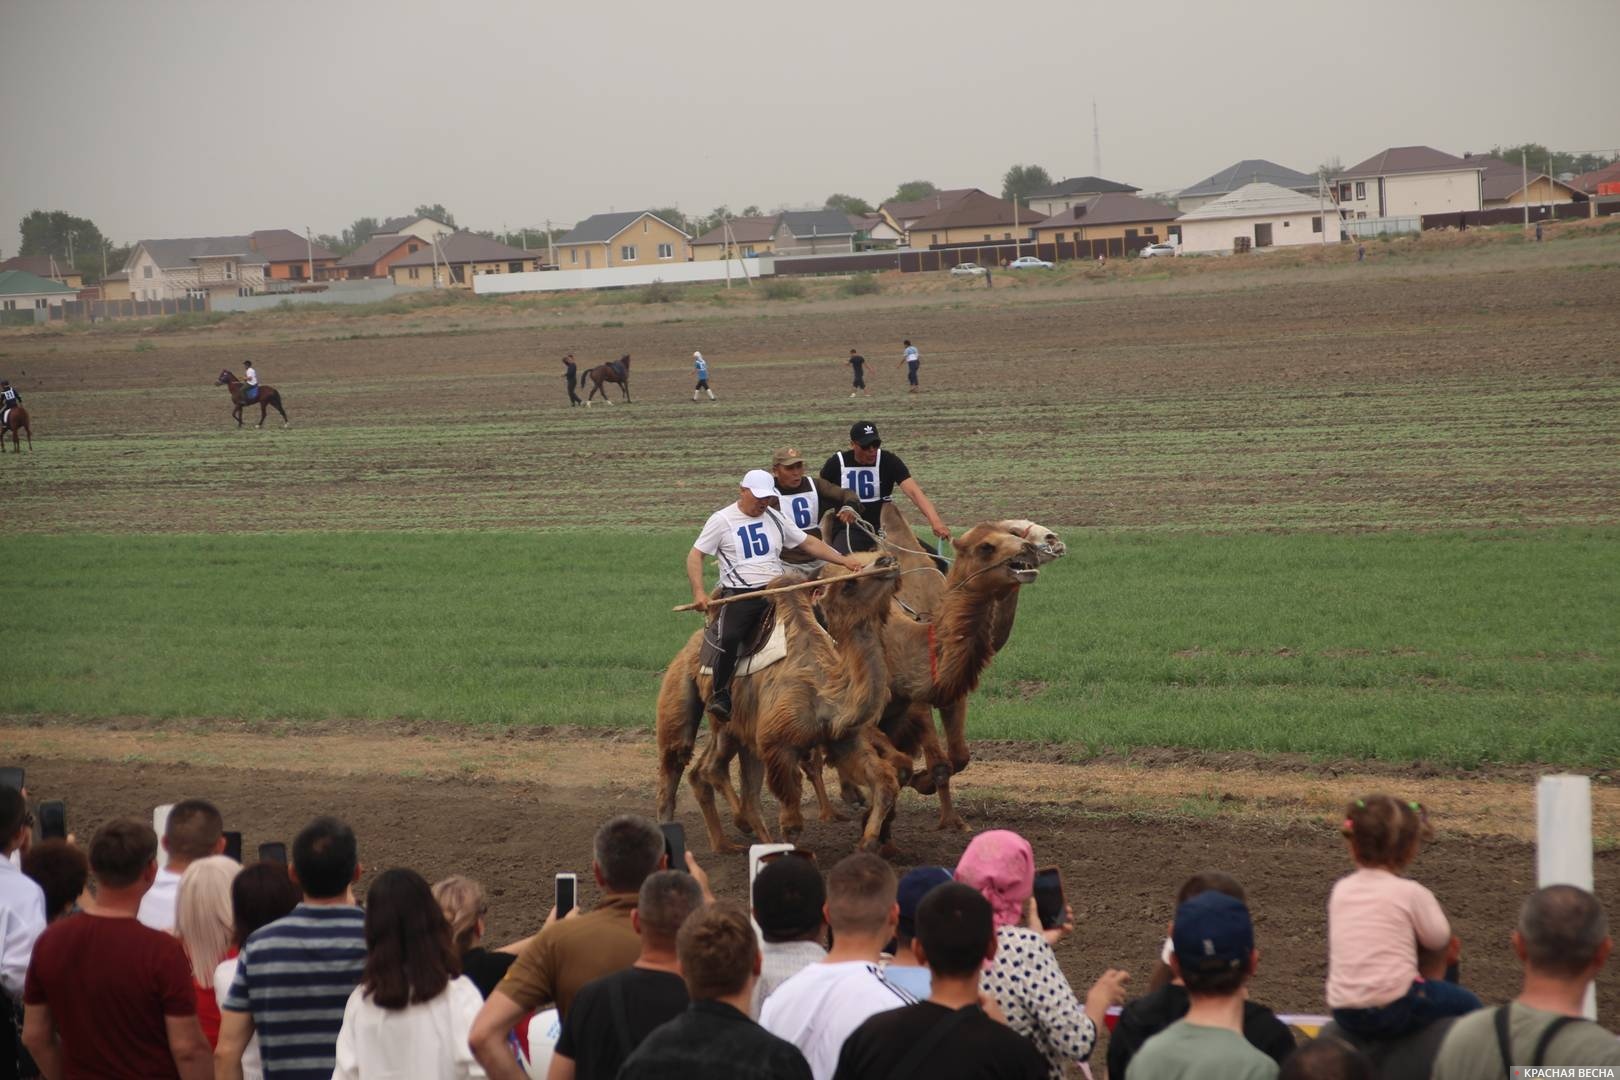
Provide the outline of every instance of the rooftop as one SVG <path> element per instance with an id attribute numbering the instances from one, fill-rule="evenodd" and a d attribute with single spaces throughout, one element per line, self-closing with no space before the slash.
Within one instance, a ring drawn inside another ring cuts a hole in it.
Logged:
<path id="1" fill-rule="evenodd" d="M 1270 183 L 1261 182 L 1248 184 L 1220 198 L 1181 215 L 1177 220 L 1184 221 L 1214 220 L 1306 212 L 1323 213 L 1321 199 Z"/>
<path id="2" fill-rule="evenodd" d="M 1244 159 L 1178 192 L 1180 198 L 1224 195 L 1248 183 L 1263 182 L 1291 189 L 1316 188 L 1319 180 L 1315 175 L 1302 173 L 1265 159 Z"/>
<path id="3" fill-rule="evenodd" d="M 439 238 L 437 256 L 433 244 L 424 244 L 422 249 L 395 262 L 391 266 L 433 266 L 435 261 L 447 263 L 496 262 L 541 258 L 542 253 L 514 248 L 480 234 L 462 230 Z"/>
<path id="4" fill-rule="evenodd" d="M 1046 215 L 1026 208 L 1018 207 L 1014 202 L 994 197 L 977 189 L 943 210 L 914 221 L 910 227 L 914 231 L 927 231 L 931 229 L 966 228 L 989 226 L 1010 226 L 1016 223 L 1019 227 L 1033 225 L 1044 220 Z"/>
<path id="5" fill-rule="evenodd" d="M 355 268 L 372 266 L 379 260 L 403 245 L 413 243 L 425 245 L 426 241 L 412 235 L 391 234 L 375 236 L 349 254 L 338 261 L 337 266 L 343 268 Z"/>
<path id="6" fill-rule="evenodd" d="M 774 237 L 780 220 L 778 215 L 731 218 L 725 225 L 709 230 L 692 241 L 693 246 L 704 245 L 718 245 L 729 241 L 735 243 L 756 243 L 769 240 Z"/>
<path id="7" fill-rule="evenodd" d="M 1427 146 L 1390 147 L 1339 174 L 1338 178 L 1361 178 L 1401 174 L 1459 170 L 1477 167 L 1475 163 Z"/>
<path id="8" fill-rule="evenodd" d="M 908 220 L 916 220 L 949 207 L 978 190 L 974 188 L 938 190 L 922 199 L 902 202 L 890 202 L 882 204 L 881 209 L 885 210 L 903 227 Z"/>
<path id="9" fill-rule="evenodd" d="M 1132 194 L 1138 192 L 1139 188 L 1093 176 L 1083 176 L 1064 179 L 1047 189 L 1030 193 L 1026 199 L 1039 199 L 1056 198 L 1081 194 L 1092 194 L 1115 193 Z"/>
<path id="10" fill-rule="evenodd" d="M 795 238 L 804 239 L 814 237 L 851 236 L 856 230 L 851 224 L 848 215 L 841 211 L 821 209 L 804 211 L 786 211 L 781 214 L 781 219 Z"/>
<path id="11" fill-rule="evenodd" d="M 69 296 L 77 296 L 78 290 L 44 278 L 24 270 L 0 270 L 0 295 L 28 295 L 37 294 Z"/>
<path id="12" fill-rule="evenodd" d="M 557 245 L 593 243 L 607 243 L 645 215 L 664 221 L 647 210 L 633 211 L 595 214 L 578 223 L 573 229 L 556 241 Z M 676 228 L 672 223 L 664 222 L 672 228 Z"/>
<path id="13" fill-rule="evenodd" d="M 1039 223 L 1043 228 L 1062 225 L 1095 226 L 1141 222 L 1169 221 L 1178 217 L 1178 211 L 1164 204 L 1126 193 L 1106 193 L 1094 196 L 1079 204 L 1051 216 Z"/>

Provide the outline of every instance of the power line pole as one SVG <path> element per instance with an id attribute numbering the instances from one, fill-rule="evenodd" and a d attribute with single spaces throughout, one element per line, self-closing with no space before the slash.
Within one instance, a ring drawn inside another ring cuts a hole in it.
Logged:
<path id="1" fill-rule="evenodd" d="M 1100 177 L 1102 173 L 1102 165 L 1100 143 L 1100 127 L 1096 100 L 1093 98 L 1093 118 L 1094 122 L 1093 139 L 1093 163 L 1094 175 Z"/>
<path id="2" fill-rule="evenodd" d="M 306 239 L 309 280 L 312 284 L 315 279 L 315 273 L 313 264 L 312 241 L 312 236 L 310 227 L 306 225 Z"/>

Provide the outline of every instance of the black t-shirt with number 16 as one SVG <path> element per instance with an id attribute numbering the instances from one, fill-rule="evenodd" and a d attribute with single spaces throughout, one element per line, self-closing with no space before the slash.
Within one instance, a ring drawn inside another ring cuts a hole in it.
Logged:
<path id="1" fill-rule="evenodd" d="M 874 465 L 864 466 L 857 462 L 852 451 L 842 451 L 830 456 L 819 474 L 825 480 L 854 492 L 860 500 L 859 514 L 874 529 L 880 529 L 882 504 L 891 500 L 893 489 L 911 477 L 909 470 L 898 456 L 879 448 Z"/>

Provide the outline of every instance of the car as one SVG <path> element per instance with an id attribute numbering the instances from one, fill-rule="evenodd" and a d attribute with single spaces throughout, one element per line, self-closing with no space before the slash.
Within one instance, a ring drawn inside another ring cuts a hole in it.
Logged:
<path id="1" fill-rule="evenodd" d="M 950 274 L 954 276 L 982 276 L 986 273 L 986 269 L 973 262 L 965 262 L 953 266 L 950 270 Z"/>
<path id="2" fill-rule="evenodd" d="M 1161 242 L 1149 245 L 1141 250 L 1138 255 L 1143 258 L 1162 256 L 1174 256 L 1179 253 L 1175 244 Z"/>
<path id="3" fill-rule="evenodd" d="M 1054 263 L 1032 256 L 1026 256 L 1013 260 L 1007 268 L 1013 270 L 1028 269 L 1044 269 L 1049 270 L 1054 268 Z"/>

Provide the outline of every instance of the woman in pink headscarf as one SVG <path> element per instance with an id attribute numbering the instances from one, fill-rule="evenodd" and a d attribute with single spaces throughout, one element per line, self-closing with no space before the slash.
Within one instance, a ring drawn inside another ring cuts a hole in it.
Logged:
<path id="1" fill-rule="evenodd" d="M 956 880 L 980 891 L 992 906 L 998 946 L 981 979 L 981 988 L 995 998 L 1010 1027 L 1032 1040 L 1048 1061 L 1052 1080 L 1061 1079 L 1065 1061 L 1083 1062 L 1089 1058 L 1110 1006 L 1123 1003 L 1127 972 L 1109 968 L 1090 989 L 1083 1007 L 1058 964 L 1052 946 L 1073 931 L 1072 912 L 1062 927 L 1044 931 L 1035 910 L 1033 891 L 1035 864 L 1032 848 L 1026 840 L 1012 831 L 996 830 L 979 834 L 969 843 L 955 871 Z"/>

